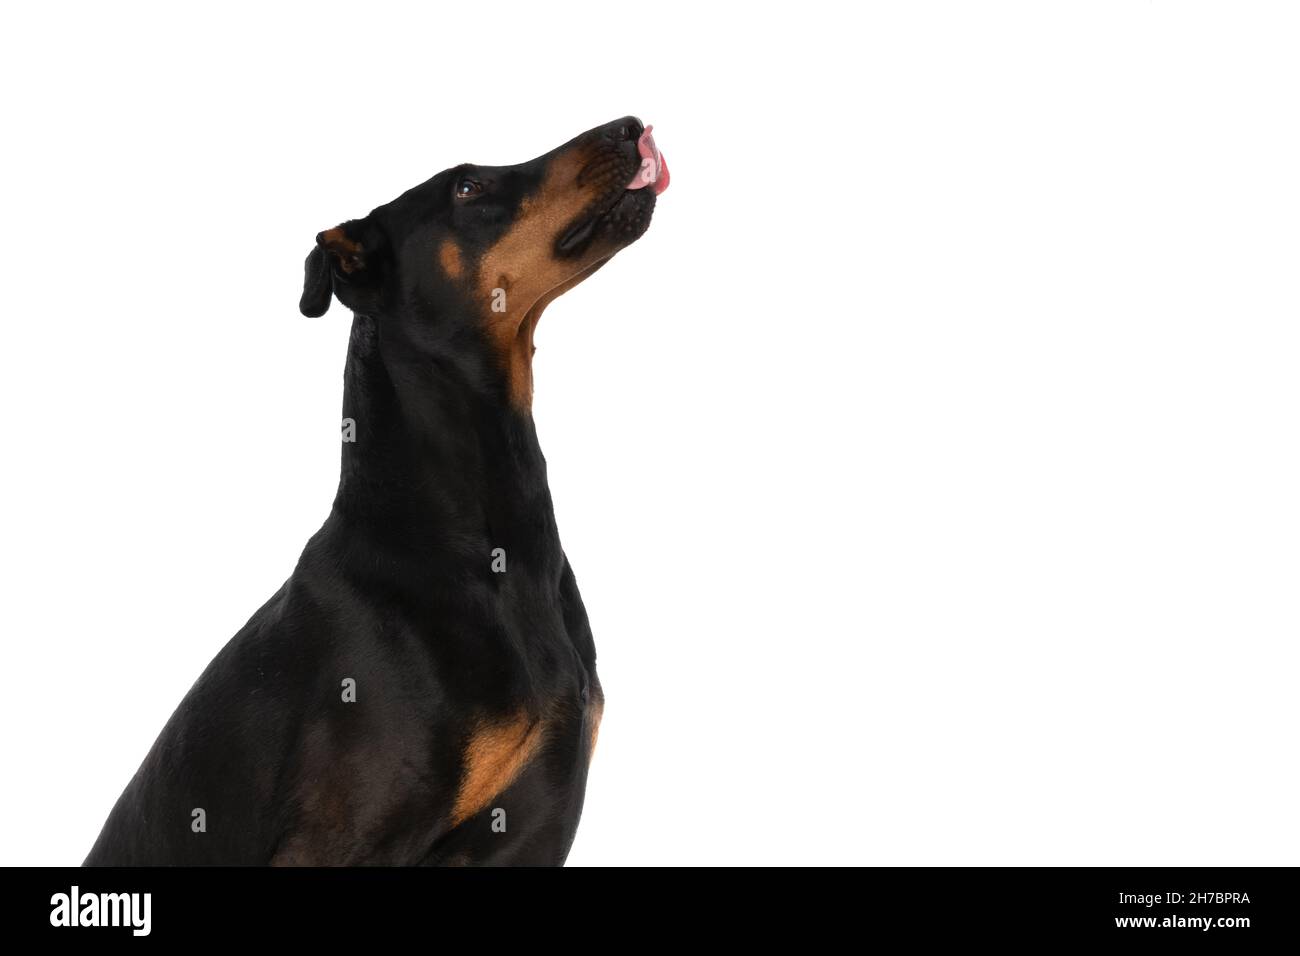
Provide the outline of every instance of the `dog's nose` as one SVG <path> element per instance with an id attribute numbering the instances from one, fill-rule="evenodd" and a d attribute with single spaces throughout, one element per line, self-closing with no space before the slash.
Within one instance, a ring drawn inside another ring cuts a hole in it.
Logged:
<path id="1" fill-rule="evenodd" d="M 602 128 L 601 133 L 602 138 L 615 142 L 634 142 L 638 140 L 644 130 L 644 126 L 636 116 L 627 116 L 614 121 Z"/>

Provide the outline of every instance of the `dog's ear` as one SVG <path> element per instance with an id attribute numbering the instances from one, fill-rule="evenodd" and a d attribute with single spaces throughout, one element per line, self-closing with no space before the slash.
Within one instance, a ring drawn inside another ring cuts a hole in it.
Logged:
<path id="1" fill-rule="evenodd" d="M 304 269 L 304 285 L 299 307 L 303 315 L 314 318 L 325 314 L 329 307 L 332 295 L 339 291 L 337 282 L 347 283 L 363 278 L 367 267 L 367 253 L 363 221 L 353 220 L 316 234 L 316 245 L 306 257 Z"/>

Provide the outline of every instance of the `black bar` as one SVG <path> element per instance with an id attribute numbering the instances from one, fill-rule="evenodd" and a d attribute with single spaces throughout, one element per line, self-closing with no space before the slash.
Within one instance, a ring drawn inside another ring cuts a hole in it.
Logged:
<path id="1" fill-rule="evenodd" d="M 865 941 L 893 938 L 981 942 L 1153 942 L 1213 940 L 1217 947 L 1286 943 L 1300 938 L 1295 869 L 952 868 L 948 869 L 469 869 L 50 869 L 8 869 L 3 924 L 12 933 L 37 934 L 49 942 L 121 940 L 206 943 L 383 941 L 395 933 L 450 946 L 466 930 L 490 942 L 518 932 L 562 944 L 591 945 L 680 940 L 727 942 L 750 937 L 827 942 L 846 933 Z M 118 926 L 52 926 L 51 919 L 70 914 L 74 885 L 82 914 L 121 912 Z M 142 927 L 144 896 L 134 910 L 119 896 L 100 906 L 104 894 L 149 894 L 149 933 L 136 936 L 130 916 Z M 69 904 L 58 913 L 60 893 Z"/>

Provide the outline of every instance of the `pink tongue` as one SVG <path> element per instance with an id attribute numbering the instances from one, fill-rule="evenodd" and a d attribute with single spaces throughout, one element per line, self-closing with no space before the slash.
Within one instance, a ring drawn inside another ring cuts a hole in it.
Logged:
<path id="1" fill-rule="evenodd" d="M 634 176 L 632 182 L 628 184 L 627 189 L 634 190 L 650 186 L 656 196 L 661 193 L 669 186 L 670 176 L 666 161 L 656 145 L 652 133 L 653 127 L 648 125 L 638 141 L 638 150 L 642 159 L 640 168 Z"/>

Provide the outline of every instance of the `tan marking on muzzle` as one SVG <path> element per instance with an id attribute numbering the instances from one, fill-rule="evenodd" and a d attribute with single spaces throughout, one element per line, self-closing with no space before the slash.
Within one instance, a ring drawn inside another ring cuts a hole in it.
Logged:
<path id="1" fill-rule="evenodd" d="M 477 290 L 484 314 L 486 332 L 506 371 L 512 404 L 523 410 L 531 408 L 533 331 L 545 305 L 593 272 L 591 255 L 563 261 L 556 258 L 553 250 L 561 234 L 590 206 L 595 194 L 576 183 L 585 161 L 582 149 L 575 149 L 553 160 L 539 189 L 522 204 L 514 224 L 505 235 L 484 254 L 477 265 Z M 497 289 L 505 289 L 505 311 L 492 311 L 491 306 Z"/>

